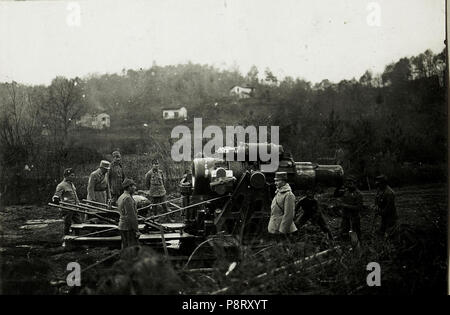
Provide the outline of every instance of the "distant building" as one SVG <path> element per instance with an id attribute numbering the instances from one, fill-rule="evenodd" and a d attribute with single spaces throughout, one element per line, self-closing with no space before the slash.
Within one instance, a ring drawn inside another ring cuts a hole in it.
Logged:
<path id="1" fill-rule="evenodd" d="M 109 115 L 105 113 L 102 113 L 98 114 L 87 114 L 83 116 L 82 116 L 80 120 L 76 122 L 76 125 L 95 129 L 102 129 L 109 128 L 110 126 L 110 115 Z"/>
<path id="2" fill-rule="evenodd" d="M 186 120 L 187 118 L 187 109 L 184 107 L 180 107 L 182 108 L 176 109 L 165 108 L 161 111 L 163 111 L 163 119 L 165 120 L 178 119 L 182 119 Z"/>
<path id="3" fill-rule="evenodd" d="M 230 90 L 230 95 L 235 96 L 236 96 L 239 98 L 249 98 L 253 96 L 255 89 L 254 87 L 247 86 L 243 86 L 235 85 L 237 86 L 233 86 Z"/>
<path id="4" fill-rule="evenodd" d="M 42 127 L 41 131 L 41 135 L 44 136 L 50 136 L 50 131 L 47 125 L 44 124 Z"/>

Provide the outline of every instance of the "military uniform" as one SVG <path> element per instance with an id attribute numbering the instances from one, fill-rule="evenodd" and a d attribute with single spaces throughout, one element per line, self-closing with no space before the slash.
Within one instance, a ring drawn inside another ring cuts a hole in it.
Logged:
<path id="1" fill-rule="evenodd" d="M 149 191 L 149 194 L 152 204 L 164 202 L 166 199 L 166 191 L 164 185 L 165 179 L 162 170 L 152 168 L 149 172 L 146 173 L 145 178 L 145 182 L 146 186 Z M 161 205 L 166 212 L 168 211 L 167 204 L 165 203 Z M 154 207 L 150 211 L 155 212 Z"/>
<path id="2" fill-rule="evenodd" d="M 121 194 L 123 193 L 122 184 L 125 178 L 125 176 L 121 163 L 113 161 L 111 164 L 111 167 L 108 173 L 108 178 L 111 195 L 112 201 L 114 203 L 116 203 Z"/>
<path id="3" fill-rule="evenodd" d="M 108 199 L 110 198 L 109 193 L 108 177 L 107 173 L 103 174 L 100 168 L 90 174 L 89 179 L 87 190 L 87 200 L 90 200 L 106 204 Z"/>
<path id="4" fill-rule="evenodd" d="M 379 232 L 381 234 L 383 234 L 393 227 L 394 227 L 396 223 L 398 218 L 396 209 L 395 204 L 395 194 L 393 190 L 388 186 L 387 186 L 382 189 L 378 189 L 375 199 L 375 203 L 381 216 L 381 224 Z"/>
<path id="5" fill-rule="evenodd" d="M 309 220 L 320 227 L 322 231 L 326 233 L 332 239 L 332 235 L 330 229 L 329 229 L 322 212 L 319 207 L 317 199 L 311 198 L 302 198 L 297 204 L 295 209 L 295 213 L 298 214 L 301 207 L 303 210 L 303 214 L 299 219 L 297 225 L 299 227 L 303 226 Z"/>
<path id="6" fill-rule="evenodd" d="M 138 245 L 138 241 L 137 234 L 139 230 L 138 227 L 138 221 L 136 203 L 133 198 L 129 192 L 125 191 L 118 199 L 118 209 L 120 216 L 118 227 L 119 231 L 121 235 L 122 243 L 122 249 L 131 246 Z"/>
<path id="7" fill-rule="evenodd" d="M 286 183 L 283 187 L 277 189 L 275 197 L 272 201 L 271 208 L 271 213 L 269 222 L 268 227 L 268 232 L 272 234 L 288 234 L 296 232 L 297 228 L 293 221 L 294 217 L 295 203 L 295 196 L 292 192 L 290 185 Z"/>
<path id="8" fill-rule="evenodd" d="M 61 201 L 74 204 L 78 204 L 79 200 L 77 194 L 74 184 L 66 179 L 65 178 L 62 182 L 57 185 L 55 193 L 53 198 L 56 196 Z M 70 233 L 70 228 L 72 223 L 81 223 L 82 221 L 79 214 L 72 211 L 61 209 L 61 214 L 64 220 L 64 234 L 66 235 Z"/>
<path id="9" fill-rule="evenodd" d="M 361 241 L 360 216 L 360 212 L 362 208 L 363 204 L 363 200 L 361 192 L 357 189 L 352 191 L 347 189 L 341 198 L 342 204 L 342 214 L 341 231 L 341 235 L 345 238 L 347 238 L 349 230 L 352 229 L 357 235 L 359 240 Z"/>

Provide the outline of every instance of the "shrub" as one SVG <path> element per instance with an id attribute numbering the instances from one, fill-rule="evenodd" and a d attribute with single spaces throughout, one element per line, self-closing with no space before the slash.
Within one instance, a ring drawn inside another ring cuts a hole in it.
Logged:
<path id="1" fill-rule="evenodd" d="M 147 247 L 130 247 L 122 252 L 120 260 L 114 264 L 107 276 L 98 284 L 98 288 L 94 294 L 137 294 L 154 295 L 177 294 L 181 291 L 183 283 L 173 269 L 170 264 L 167 263 L 163 257 Z"/>

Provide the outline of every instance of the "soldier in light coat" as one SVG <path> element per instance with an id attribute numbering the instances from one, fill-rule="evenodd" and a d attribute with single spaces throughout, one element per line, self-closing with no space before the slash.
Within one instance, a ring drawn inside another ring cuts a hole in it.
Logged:
<path id="1" fill-rule="evenodd" d="M 120 216 L 118 227 L 121 236 L 122 244 L 122 249 L 132 246 L 139 245 L 138 241 L 140 233 L 138 227 L 138 219 L 137 212 L 136 203 L 132 196 L 137 188 L 135 182 L 131 179 L 126 178 L 122 185 L 124 191 L 117 201 L 118 205 L 118 209 Z"/>
<path id="2" fill-rule="evenodd" d="M 108 181 L 108 172 L 110 168 L 110 162 L 106 161 L 107 160 L 102 160 L 100 164 L 99 168 L 90 174 L 88 183 L 87 192 L 87 200 L 95 201 L 97 202 L 106 204 L 111 197 L 110 192 Z"/>
<path id="3" fill-rule="evenodd" d="M 72 181 L 75 179 L 75 174 L 72 168 L 67 168 L 64 172 L 64 178 L 62 182 L 57 185 L 55 193 L 52 198 L 52 202 L 58 205 L 61 201 L 74 204 L 78 204 L 79 202 L 75 186 Z M 70 233 L 70 228 L 72 223 L 81 223 L 81 219 L 79 213 L 61 209 L 61 214 L 64 220 L 64 234 L 67 235 Z"/>
<path id="4" fill-rule="evenodd" d="M 293 194 L 290 186 L 287 182 L 287 172 L 276 172 L 275 177 L 275 183 L 277 188 L 275 197 L 273 198 L 271 206 L 271 214 L 268 226 L 268 232 L 276 237 L 283 236 L 291 236 L 298 230 L 294 223 L 295 199 L 295 195 Z"/>

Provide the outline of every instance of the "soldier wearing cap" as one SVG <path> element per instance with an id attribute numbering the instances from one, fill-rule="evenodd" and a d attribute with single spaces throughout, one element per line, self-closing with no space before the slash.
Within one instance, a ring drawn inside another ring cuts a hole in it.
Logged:
<path id="1" fill-rule="evenodd" d="M 377 191 L 375 199 L 375 205 L 378 213 L 381 217 L 381 225 L 379 231 L 378 231 L 380 235 L 383 235 L 395 226 L 398 218 L 395 203 L 395 193 L 388 184 L 386 175 L 381 175 L 376 178 L 375 183 L 377 187 Z"/>
<path id="2" fill-rule="evenodd" d="M 161 205 L 164 211 L 168 212 L 167 204 L 163 203 L 166 198 L 166 191 L 164 185 L 165 179 L 163 171 L 159 169 L 159 163 L 156 159 L 152 161 L 152 169 L 146 173 L 145 178 L 145 183 L 146 187 L 149 191 L 149 195 L 151 199 L 152 204 L 162 203 Z M 156 213 L 156 212 L 153 206 L 150 212 Z"/>
<path id="3" fill-rule="evenodd" d="M 90 174 L 88 183 L 87 192 L 87 200 L 95 201 L 101 203 L 105 203 L 111 198 L 110 193 L 108 181 L 108 172 L 110 168 L 110 162 L 106 161 L 107 160 L 102 160 L 100 164 L 99 168 Z"/>
<path id="4" fill-rule="evenodd" d="M 111 164 L 110 169 L 108 173 L 108 180 L 111 193 L 112 204 L 116 204 L 117 201 L 120 195 L 123 193 L 122 184 L 126 176 L 125 176 L 121 162 L 121 155 L 119 151 L 114 151 L 112 154 L 113 160 Z"/>
<path id="5" fill-rule="evenodd" d="M 67 168 L 64 172 L 64 177 L 63 181 L 58 184 L 54 195 L 52 198 L 52 202 L 58 205 L 61 201 L 74 204 L 78 204 L 79 202 L 75 186 L 72 181 L 75 179 L 75 174 L 72 168 Z M 81 223 L 81 219 L 79 214 L 71 211 L 61 209 L 61 214 L 64 219 L 64 234 L 66 235 L 70 233 L 70 228 L 72 223 Z"/>
<path id="6" fill-rule="evenodd" d="M 290 185 L 287 182 L 287 172 L 276 172 L 275 177 L 275 184 L 277 188 L 275 197 L 273 198 L 271 206 L 271 214 L 268 226 L 268 232 L 277 237 L 281 235 L 284 236 L 288 236 L 297 231 L 297 228 L 293 221 L 295 208 L 295 196 L 292 192 Z"/>
<path id="7" fill-rule="evenodd" d="M 351 230 L 355 231 L 357 235 L 360 242 L 361 242 L 360 215 L 363 205 L 363 200 L 361 192 L 357 189 L 356 184 L 356 178 L 350 175 L 346 177 L 344 184 L 345 188 L 341 197 L 341 200 L 338 204 L 342 211 L 341 232 L 341 236 L 346 239 L 348 236 L 348 232 Z"/>
<path id="8" fill-rule="evenodd" d="M 315 191 L 313 188 L 306 191 L 306 196 L 300 200 L 297 204 L 295 208 L 295 214 L 299 213 L 300 208 L 302 208 L 303 212 L 302 216 L 298 220 L 297 226 L 300 227 L 307 223 L 309 221 L 319 226 L 324 233 L 326 233 L 328 238 L 332 240 L 332 234 L 326 222 L 323 214 L 319 206 L 318 200 L 315 197 Z"/>
<path id="9" fill-rule="evenodd" d="M 140 233 L 139 234 L 137 212 L 136 203 L 132 196 L 137 188 L 135 182 L 131 179 L 126 178 L 122 183 L 122 187 L 124 191 L 118 199 L 117 203 L 120 216 L 118 227 L 121 236 L 122 244 L 122 249 L 132 246 L 139 245 L 138 241 Z"/>

